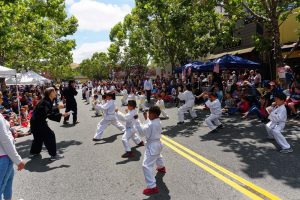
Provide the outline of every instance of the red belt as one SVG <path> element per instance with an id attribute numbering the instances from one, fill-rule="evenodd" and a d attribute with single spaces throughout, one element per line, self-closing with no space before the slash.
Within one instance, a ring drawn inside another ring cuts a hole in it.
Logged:
<path id="1" fill-rule="evenodd" d="M 0 158 L 7 157 L 9 156 L 7 155 L 0 155 Z"/>

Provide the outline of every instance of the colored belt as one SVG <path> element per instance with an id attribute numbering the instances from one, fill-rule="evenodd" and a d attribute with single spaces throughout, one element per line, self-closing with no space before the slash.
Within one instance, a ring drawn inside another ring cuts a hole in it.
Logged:
<path id="1" fill-rule="evenodd" d="M 8 157 L 8 155 L 0 155 L 0 158 Z"/>

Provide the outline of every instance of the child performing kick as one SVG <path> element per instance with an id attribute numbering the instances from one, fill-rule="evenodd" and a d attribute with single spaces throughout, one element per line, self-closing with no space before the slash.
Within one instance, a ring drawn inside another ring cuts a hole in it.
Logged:
<path id="1" fill-rule="evenodd" d="M 129 143 L 129 140 L 132 139 L 135 143 L 136 145 L 140 146 L 144 146 L 144 142 L 141 139 L 137 134 L 137 130 L 134 128 L 133 124 L 134 120 L 134 116 L 137 115 L 136 106 L 136 101 L 130 100 L 129 100 L 127 105 L 128 107 L 128 109 L 126 109 L 126 114 L 121 113 L 118 109 L 115 110 L 117 114 L 118 119 L 119 119 L 125 122 L 125 125 L 126 129 L 122 137 L 122 141 L 126 152 L 122 156 L 122 158 L 125 158 L 134 157 L 134 155 L 131 149 L 131 147 Z"/>
<path id="2" fill-rule="evenodd" d="M 162 173 L 166 173 L 166 169 L 163 161 L 161 153 L 163 146 L 160 140 L 162 131 L 161 123 L 159 117 L 161 113 L 159 106 L 154 106 L 149 109 L 149 116 L 147 116 L 147 112 L 144 113 L 144 117 L 146 122 L 143 126 L 138 119 L 135 123 L 136 128 L 140 134 L 140 135 L 144 135 L 146 139 L 144 159 L 143 162 L 143 172 L 146 180 L 147 188 L 143 190 L 143 194 L 148 195 L 154 194 L 159 192 L 156 184 L 156 180 L 153 171 L 154 165 L 156 164 L 158 172 Z M 135 119 L 139 118 L 136 114 Z"/>
<path id="3" fill-rule="evenodd" d="M 206 98 L 210 98 L 205 103 L 208 108 L 209 108 L 211 113 L 208 118 L 205 119 L 205 121 L 211 131 L 209 132 L 212 133 L 217 132 L 217 129 L 223 127 L 219 119 L 220 118 L 222 114 L 222 110 L 220 101 L 217 99 L 217 95 L 216 93 L 212 93 L 208 94 L 209 93 L 205 92 L 203 93 L 196 98 L 200 98 L 202 97 Z"/>
<path id="4" fill-rule="evenodd" d="M 274 107 L 268 107 L 267 110 L 270 114 L 269 115 L 270 122 L 266 125 L 266 129 L 268 133 L 268 138 L 271 139 L 275 139 L 281 148 L 280 153 L 289 153 L 293 152 L 293 150 L 290 145 L 282 134 L 282 130 L 284 129 L 287 118 L 287 112 L 285 107 L 286 95 L 282 93 L 278 93 L 280 94 L 275 95 L 275 100 Z"/>
<path id="5" fill-rule="evenodd" d="M 95 108 L 96 109 L 101 109 L 103 113 L 104 116 L 102 120 L 98 123 L 96 133 L 93 139 L 93 141 L 100 141 L 103 133 L 106 128 L 111 124 L 118 128 L 120 131 L 124 132 L 125 130 L 125 128 L 117 119 L 115 111 L 115 103 L 113 99 L 113 95 L 112 93 L 108 93 L 102 98 L 106 100 L 101 104 L 97 104 Z"/>

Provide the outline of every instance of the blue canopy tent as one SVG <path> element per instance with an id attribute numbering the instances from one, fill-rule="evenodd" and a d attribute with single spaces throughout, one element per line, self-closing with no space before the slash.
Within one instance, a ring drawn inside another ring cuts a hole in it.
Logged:
<path id="1" fill-rule="evenodd" d="M 214 67 L 214 65 L 219 64 L 220 69 L 222 70 L 229 69 L 233 70 L 244 69 L 256 69 L 260 68 L 261 65 L 258 63 L 236 56 L 230 55 L 225 55 L 220 58 L 218 58 L 212 61 L 207 62 L 200 66 L 199 70 L 201 70 L 201 66 L 204 69 L 212 71 Z"/>
<path id="2" fill-rule="evenodd" d="M 192 72 L 198 71 L 197 70 L 197 69 L 200 65 L 204 64 L 203 62 L 199 61 L 194 61 L 194 62 L 186 64 L 186 65 L 180 67 L 176 67 L 174 71 L 176 72 L 174 73 L 182 73 L 183 70 L 187 70 L 190 66 L 192 68 Z"/>

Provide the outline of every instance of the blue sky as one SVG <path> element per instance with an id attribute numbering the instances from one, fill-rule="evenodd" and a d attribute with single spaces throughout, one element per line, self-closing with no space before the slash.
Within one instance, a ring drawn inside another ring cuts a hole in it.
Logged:
<path id="1" fill-rule="evenodd" d="M 66 0 L 67 9 L 68 15 L 74 15 L 79 21 L 79 26 L 77 32 L 70 38 L 75 38 L 77 46 L 73 53 L 73 58 L 75 63 L 80 63 L 83 59 L 91 57 L 94 52 L 101 51 L 105 51 L 109 45 L 109 33 L 111 28 L 117 23 L 123 19 L 126 15 L 130 13 L 135 4 L 135 0 Z"/>

